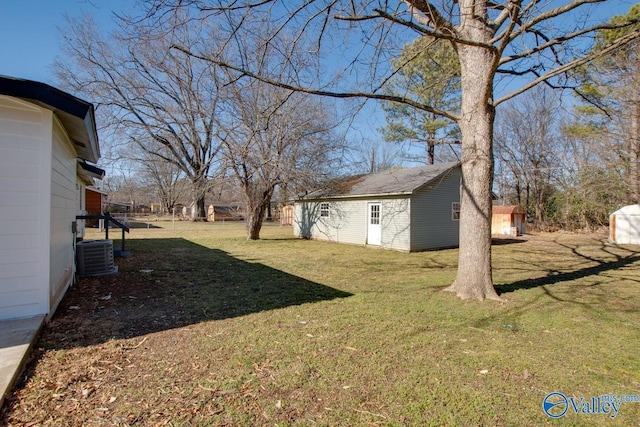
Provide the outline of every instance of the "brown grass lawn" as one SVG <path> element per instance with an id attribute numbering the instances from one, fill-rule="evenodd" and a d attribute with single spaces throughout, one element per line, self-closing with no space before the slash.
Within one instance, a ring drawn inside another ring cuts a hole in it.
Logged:
<path id="1" fill-rule="evenodd" d="M 545 395 L 556 390 L 577 401 L 607 394 L 640 395 L 640 248 L 611 246 L 601 236 L 560 233 L 531 235 L 522 240 L 502 242 L 493 246 L 494 280 L 505 302 L 460 301 L 452 294 L 439 291 L 456 277 L 457 250 L 447 250 L 408 254 L 347 245 L 291 239 L 291 228 L 266 224 L 261 241 L 247 242 L 241 223 L 209 224 L 154 222 L 133 229 L 126 243 L 133 256 L 118 260 L 118 275 L 80 279 L 67 295 L 53 320 L 45 327 L 26 371 L 0 414 L 0 425 L 242 425 L 439 425 L 640 425 L 640 402 L 622 404 L 617 415 L 575 413 L 572 408 L 559 420 L 550 419 L 541 409 Z"/>

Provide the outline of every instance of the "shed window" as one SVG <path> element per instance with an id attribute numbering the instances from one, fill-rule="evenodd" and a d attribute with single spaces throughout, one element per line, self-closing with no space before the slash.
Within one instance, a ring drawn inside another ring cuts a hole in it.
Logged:
<path id="1" fill-rule="evenodd" d="M 460 218 L 460 203 L 458 202 L 452 202 L 452 220 L 459 220 Z"/>
<path id="2" fill-rule="evenodd" d="M 329 203 L 324 202 L 320 204 L 320 217 L 329 217 L 330 210 L 329 209 Z"/>
<path id="3" fill-rule="evenodd" d="M 371 205 L 370 206 L 370 224 L 373 225 L 379 225 L 380 223 L 380 204 L 373 204 Z"/>

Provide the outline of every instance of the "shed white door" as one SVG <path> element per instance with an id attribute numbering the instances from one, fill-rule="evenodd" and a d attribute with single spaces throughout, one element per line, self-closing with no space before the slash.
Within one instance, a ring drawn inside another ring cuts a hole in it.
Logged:
<path id="1" fill-rule="evenodd" d="M 367 238 L 367 244 L 372 245 L 381 245 L 381 236 L 382 232 L 381 225 L 381 203 L 368 203 L 368 215 Z"/>

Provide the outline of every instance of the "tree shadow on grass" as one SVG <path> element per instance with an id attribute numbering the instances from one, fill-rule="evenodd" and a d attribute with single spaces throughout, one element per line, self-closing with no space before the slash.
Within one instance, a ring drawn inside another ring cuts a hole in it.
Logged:
<path id="1" fill-rule="evenodd" d="M 130 220 L 127 225 L 131 229 L 162 229 L 162 227 L 153 224 L 153 221 L 147 221 L 147 222 L 135 220 Z"/>
<path id="2" fill-rule="evenodd" d="M 523 289 L 529 289 L 575 280 L 602 273 L 611 270 L 616 270 L 636 262 L 640 259 L 640 255 L 633 255 L 627 257 L 621 258 L 615 261 L 598 263 L 598 265 L 588 267 L 573 271 L 563 272 L 558 272 L 552 271 L 546 276 L 534 279 L 529 279 L 517 281 L 509 284 L 499 285 L 495 287 L 499 295 L 510 292 Z"/>
<path id="3" fill-rule="evenodd" d="M 503 245 L 518 244 L 525 243 L 528 241 L 527 240 L 523 238 L 519 238 L 499 237 L 493 236 L 492 239 L 492 246 L 499 246 Z"/>
<path id="4" fill-rule="evenodd" d="M 555 244 L 571 252 L 571 257 L 584 263 L 596 264 L 581 268 L 565 271 L 558 270 L 547 267 L 548 275 L 533 279 L 526 279 L 507 284 L 496 286 L 497 293 L 500 295 L 522 289 L 530 289 L 585 278 L 591 276 L 596 276 L 602 273 L 613 270 L 617 270 L 634 263 L 640 260 L 640 253 L 619 247 L 618 250 L 625 250 L 627 253 L 623 255 L 613 252 L 610 247 L 603 241 L 598 241 L 598 249 L 602 257 L 596 257 L 580 251 L 580 248 L 568 244 L 562 243 L 557 238 L 553 240 Z M 610 261 L 604 260 L 604 256 L 613 257 Z"/>
<path id="5" fill-rule="evenodd" d="M 129 242 L 134 253 L 132 257 L 118 260 L 119 273 L 112 276 L 82 278 L 69 291 L 43 335 L 46 347 L 67 348 L 97 344 L 113 339 L 125 339 L 194 324 L 205 321 L 228 319 L 255 313 L 309 303 L 313 303 L 351 296 L 351 294 L 257 263 L 238 259 L 221 250 L 205 248 L 182 238 L 141 240 L 133 239 Z"/>

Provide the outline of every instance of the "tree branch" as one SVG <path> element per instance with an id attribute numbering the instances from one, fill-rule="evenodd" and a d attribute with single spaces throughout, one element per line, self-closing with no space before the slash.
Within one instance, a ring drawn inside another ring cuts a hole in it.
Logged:
<path id="1" fill-rule="evenodd" d="M 511 99 L 520 94 L 550 79 L 587 63 L 597 58 L 605 55 L 615 50 L 640 37 L 640 29 L 638 29 L 621 37 L 615 42 L 604 49 L 574 60 L 541 76 L 524 86 L 508 95 L 502 97 L 494 102 L 496 106 L 505 101 Z"/>
<path id="2" fill-rule="evenodd" d="M 226 62 L 194 53 L 182 46 L 176 45 L 171 46 L 171 47 L 199 59 L 213 63 L 227 69 L 232 70 L 238 73 L 242 76 L 246 76 L 270 85 L 294 91 L 315 95 L 346 99 L 349 98 L 363 98 L 390 101 L 408 105 L 418 109 L 436 114 L 454 120 L 458 120 L 458 116 L 451 112 L 442 110 L 421 104 L 408 98 L 391 95 L 366 92 L 338 92 L 315 89 L 284 83 L 233 65 Z"/>

